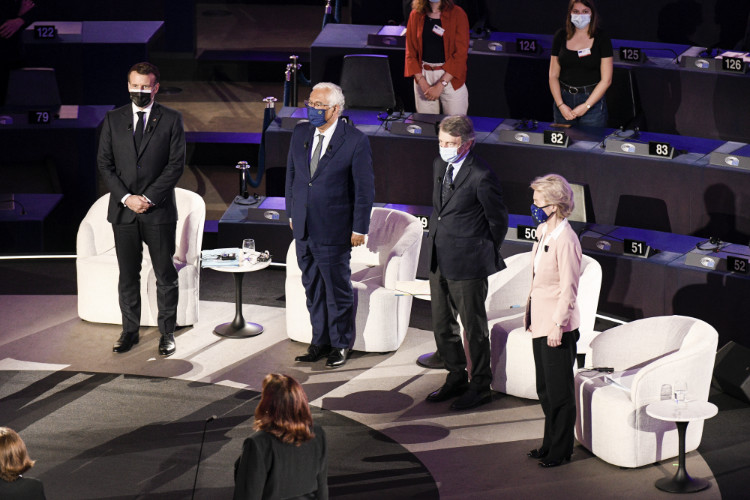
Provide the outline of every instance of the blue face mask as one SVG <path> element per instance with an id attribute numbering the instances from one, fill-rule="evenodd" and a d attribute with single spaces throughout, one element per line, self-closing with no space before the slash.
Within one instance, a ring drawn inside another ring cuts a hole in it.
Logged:
<path id="1" fill-rule="evenodd" d="M 327 122 L 325 115 L 327 110 L 323 109 L 317 109 L 307 105 L 307 113 L 308 119 L 311 124 L 316 127 L 320 127 L 324 126 Z"/>
<path id="2" fill-rule="evenodd" d="M 544 211 L 543 208 L 547 208 L 549 205 L 543 207 L 539 207 L 532 203 L 530 207 L 531 215 L 534 221 L 537 225 L 543 223 L 547 221 L 549 217 Z"/>

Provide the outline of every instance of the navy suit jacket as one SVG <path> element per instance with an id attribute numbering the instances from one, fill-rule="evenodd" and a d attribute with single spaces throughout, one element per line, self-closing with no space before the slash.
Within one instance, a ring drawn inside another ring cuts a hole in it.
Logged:
<path id="1" fill-rule="evenodd" d="M 492 170 L 472 153 L 468 154 L 454 180 L 454 187 L 447 199 L 441 203 L 441 191 L 442 183 L 448 164 L 440 158 L 435 159 L 433 166 L 433 210 L 430 220 L 429 246 L 434 254 L 431 259 L 431 270 L 438 266 L 445 279 L 460 280 L 484 278 L 507 267 L 499 253 L 507 231 L 508 213 L 502 199 L 500 184 Z"/>
<path id="2" fill-rule="evenodd" d="M 328 245 L 350 244 L 352 232 L 367 234 L 374 197 L 374 178 L 370 145 L 367 135 L 340 119 L 328 146 L 320 159 L 314 176 L 310 177 L 310 163 L 311 149 L 316 128 L 308 122 L 298 123 L 293 132 L 288 156 L 286 178 L 286 213 L 292 221 L 294 239 L 309 239 L 317 243 Z"/>
<path id="3" fill-rule="evenodd" d="M 144 223 L 159 224 L 174 222 L 178 219 L 174 190 L 184 170 L 185 156 L 185 138 L 182 117 L 178 111 L 154 103 L 146 125 L 140 151 L 136 152 L 133 137 L 133 124 L 132 105 L 128 104 L 107 113 L 102 128 L 97 159 L 99 171 L 111 194 L 108 209 L 108 221 L 115 224 L 130 223 L 138 216 Z M 121 200 L 127 193 L 146 196 L 154 205 L 143 214 L 137 214 L 122 204 Z"/>

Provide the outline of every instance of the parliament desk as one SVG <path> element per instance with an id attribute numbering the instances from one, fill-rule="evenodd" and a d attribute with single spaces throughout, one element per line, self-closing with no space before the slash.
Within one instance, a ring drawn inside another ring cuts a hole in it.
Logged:
<path id="1" fill-rule="evenodd" d="M 54 232 L 52 226 L 54 222 L 51 215 L 63 197 L 59 194 L 30 194 L 24 193 L 9 195 L 11 194 L 0 193 L 0 203 L 3 207 L 0 211 L 0 253 L 26 253 L 41 252 L 54 247 Z"/>
<path id="2" fill-rule="evenodd" d="M 743 104 L 750 92 L 750 75 L 729 73 L 713 69 L 701 70 L 690 64 L 681 65 L 677 57 L 689 50 L 689 45 L 623 40 L 612 40 L 615 51 L 615 70 L 612 84 L 607 94 L 611 126 L 617 127 L 631 123 L 634 116 L 639 115 L 641 129 L 662 133 L 740 141 L 750 138 L 750 115 Z M 487 41 L 472 40 L 467 63 L 467 87 L 469 91 L 469 114 L 487 116 L 551 121 L 553 101 L 547 85 L 552 34 L 492 33 L 489 40 L 504 44 L 503 51 L 487 50 Z M 368 45 L 368 35 L 377 33 L 382 26 L 327 24 L 311 47 L 311 80 L 313 84 L 323 81 L 339 82 L 343 57 L 348 54 L 380 54 L 389 56 L 391 76 L 397 96 L 401 98 L 407 110 L 414 110 L 413 81 L 404 77 L 404 48 Z M 619 47 L 640 48 L 647 58 L 641 62 L 620 61 Z M 537 49 L 529 53 L 518 53 L 514 44 L 518 38 L 535 40 Z"/>
<path id="3" fill-rule="evenodd" d="M 63 233 L 55 244 L 60 246 L 51 250 L 59 251 L 74 251 L 77 227 L 97 197 L 97 148 L 100 126 L 106 113 L 113 106 L 63 106 L 60 119 L 53 119 L 47 124 L 28 124 L 28 113 L 8 115 L 15 121 L 11 124 L 0 125 L 0 135 L 3 141 L 3 150 L 0 156 L 0 173 L 3 179 L 3 186 L 0 190 L 4 193 L 32 193 L 63 194 L 56 211 L 63 215 L 60 229 Z M 0 109 L 0 115 L 7 114 Z"/>
<path id="4" fill-rule="evenodd" d="M 83 105 L 124 104 L 128 102 L 127 87 L 127 69 L 137 62 L 149 60 L 150 49 L 161 33 L 164 23 L 160 21 L 85 21 L 81 22 L 61 21 L 38 21 L 28 27 L 23 34 L 26 54 L 26 67 L 49 67 L 55 69 L 62 102 Z M 58 34 L 53 38 L 35 38 L 36 26 L 55 26 Z"/>
<path id="5" fill-rule="evenodd" d="M 750 172 L 740 168 L 709 165 L 710 153 L 727 145 L 723 141 L 680 136 L 644 133 L 629 142 L 645 147 L 649 141 L 668 142 L 677 150 L 673 159 L 609 152 L 602 145 L 628 143 L 608 129 L 564 130 L 570 137 L 570 145 L 564 148 L 507 141 L 507 133 L 522 125 L 517 121 L 494 118 L 473 118 L 477 134 L 475 151 L 497 174 L 503 187 L 505 201 L 511 213 L 528 213 L 532 195 L 529 184 L 535 177 L 551 172 L 559 173 L 572 182 L 586 185 L 592 201 L 590 221 L 687 235 L 714 236 L 737 243 L 750 242 Z M 437 137 L 428 135 L 432 126 L 421 122 L 440 119 L 437 115 L 421 115 L 415 119 L 381 122 L 375 112 L 345 110 L 355 125 L 370 137 L 375 174 L 375 202 L 431 206 L 433 177 L 432 164 L 438 153 Z M 284 168 L 291 136 L 289 117 L 301 111 L 294 108 L 282 108 L 276 121 L 269 126 L 266 136 L 266 165 L 270 168 Z M 421 135 L 399 132 L 410 120 L 424 129 Z M 528 124 L 529 132 L 539 133 L 553 128 L 548 123 Z"/>

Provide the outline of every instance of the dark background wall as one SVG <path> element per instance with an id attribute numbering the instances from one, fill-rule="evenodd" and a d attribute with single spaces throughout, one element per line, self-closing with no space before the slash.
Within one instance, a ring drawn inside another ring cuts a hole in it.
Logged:
<path id="1" fill-rule="evenodd" d="M 596 5 L 600 14 L 601 25 L 609 34 L 611 38 L 673 43 L 679 43 L 727 49 L 743 48 L 748 51 L 746 35 L 750 10 L 750 1 L 744 0 L 597 0 Z M 473 27 L 478 28 L 482 26 L 493 31 L 541 34 L 552 34 L 564 24 L 567 7 L 567 0 L 456 0 L 466 10 Z M 388 0 L 377 2 L 370 0 L 352 0 L 351 22 L 355 24 L 386 24 L 390 21 L 403 22 L 410 9 L 411 0 Z"/>

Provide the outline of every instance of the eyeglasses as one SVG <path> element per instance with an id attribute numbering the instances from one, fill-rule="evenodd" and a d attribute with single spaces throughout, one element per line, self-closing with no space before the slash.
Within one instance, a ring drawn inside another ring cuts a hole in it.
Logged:
<path id="1" fill-rule="evenodd" d="M 322 103 L 320 102 L 310 102 L 309 100 L 305 100 L 304 102 L 305 106 L 314 107 L 312 108 L 321 109 L 327 109 L 333 106 L 335 106 L 334 105 Z"/>

